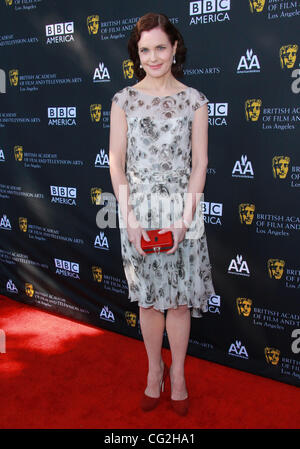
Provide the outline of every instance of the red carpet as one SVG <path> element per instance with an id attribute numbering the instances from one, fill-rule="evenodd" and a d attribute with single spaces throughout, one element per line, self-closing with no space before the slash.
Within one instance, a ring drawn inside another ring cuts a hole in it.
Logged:
<path id="1" fill-rule="evenodd" d="M 6 353 L 0 355 L 1 408 L 0 429 L 177 429 L 298 429 L 300 421 L 300 390 L 296 387 L 229 368 L 189 356 L 186 362 L 186 370 L 189 391 L 192 399 L 189 416 L 181 418 L 174 414 L 166 397 L 155 411 L 146 414 L 139 410 L 139 399 L 144 390 L 147 369 L 146 356 L 142 342 L 60 317 L 0 296 L 0 328 L 6 332 Z M 170 351 L 164 350 L 165 361 L 170 362 Z"/>

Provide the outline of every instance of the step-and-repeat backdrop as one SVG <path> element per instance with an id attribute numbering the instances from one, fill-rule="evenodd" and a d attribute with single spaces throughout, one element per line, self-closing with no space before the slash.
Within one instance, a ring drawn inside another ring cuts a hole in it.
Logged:
<path id="1" fill-rule="evenodd" d="M 1 295 L 141 340 L 137 303 L 130 303 L 122 262 L 115 198 L 110 180 L 108 155 L 111 98 L 115 92 L 136 82 L 127 51 L 127 42 L 131 31 L 139 17 L 150 11 L 165 13 L 182 33 L 188 52 L 182 82 L 203 92 L 209 100 L 209 162 L 203 207 L 216 296 L 210 298 L 209 309 L 202 319 L 193 319 L 188 353 L 194 356 L 295 385 L 300 385 L 300 264 L 299 257 L 300 213 L 299 208 L 300 176 L 299 134 L 300 126 L 300 69 L 299 38 L 300 2 L 285 0 L 252 0 L 152 1 L 40 0 L 0 0 L 0 262 Z M 103 214 L 115 217 L 115 226 L 100 228 L 98 223 Z M 169 347 L 166 334 L 163 346 Z"/>

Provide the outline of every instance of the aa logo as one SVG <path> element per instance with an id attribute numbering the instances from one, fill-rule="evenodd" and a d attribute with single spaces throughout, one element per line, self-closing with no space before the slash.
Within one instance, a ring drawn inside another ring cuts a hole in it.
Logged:
<path id="1" fill-rule="evenodd" d="M 246 55 L 241 57 L 237 68 L 237 73 L 254 72 L 260 72 L 260 66 L 257 55 L 253 53 L 253 49 L 247 49 L 246 54 Z"/>
<path id="2" fill-rule="evenodd" d="M 131 311 L 126 311 L 125 314 L 126 321 L 129 326 L 134 327 L 136 326 L 137 317 L 136 313 L 130 312 Z"/>
<path id="3" fill-rule="evenodd" d="M 274 348 L 266 347 L 264 351 L 265 352 L 265 356 L 267 363 L 273 365 L 277 365 L 279 361 L 280 355 L 280 350 Z"/>
<path id="4" fill-rule="evenodd" d="M 27 233 L 27 228 L 28 224 L 27 222 L 27 218 L 23 217 L 19 217 L 19 227 L 21 231 L 25 233 L 26 231 Z"/>
<path id="5" fill-rule="evenodd" d="M 296 60 L 297 56 L 298 46 L 297 44 L 291 44 L 280 47 L 279 53 L 280 61 L 280 65 L 282 69 L 289 69 L 294 67 Z"/>
<path id="6" fill-rule="evenodd" d="M 90 35 L 95 35 L 98 33 L 99 27 L 99 15 L 92 15 L 87 17 L 87 26 L 89 34 Z"/>
<path id="7" fill-rule="evenodd" d="M 8 281 L 6 283 L 6 290 L 12 293 L 18 293 L 19 291 L 15 285 L 12 279 L 8 279 Z"/>
<path id="8" fill-rule="evenodd" d="M 132 79 L 134 75 L 134 65 L 132 60 L 128 59 L 126 60 L 124 60 L 122 65 L 123 67 L 123 74 L 125 79 Z"/>
<path id="9" fill-rule="evenodd" d="M 109 247 L 108 240 L 105 234 L 101 231 L 96 237 L 94 243 L 94 247 L 100 249 L 109 250 Z"/>
<path id="10" fill-rule="evenodd" d="M 115 318 L 113 312 L 109 310 L 109 308 L 108 306 L 104 306 L 101 311 L 100 314 L 100 318 L 106 320 L 106 321 L 115 322 Z"/>
<path id="11" fill-rule="evenodd" d="M 1 229 L 10 230 L 10 231 L 12 230 L 10 221 L 8 217 L 4 214 L 0 220 L 0 227 Z"/>
<path id="12" fill-rule="evenodd" d="M 284 260 L 276 259 L 269 259 L 267 263 L 268 270 L 269 276 L 271 279 L 275 279 L 277 280 L 281 279 L 283 274 L 284 270 L 285 263 Z"/>
<path id="13" fill-rule="evenodd" d="M 15 160 L 21 162 L 23 159 L 23 146 L 19 145 L 15 145 L 14 148 L 14 154 Z"/>
<path id="14" fill-rule="evenodd" d="M 102 106 L 101 104 L 93 104 L 91 105 L 90 106 L 90 114 L 92 122 L 100 122 Z"/>
<path id="15" fill-rule="evenodd" d="M 246 120 L 249 122 L 256 122 L 258 119 L 260 114 L 262 102 L 261 99 L 247 99 L 245 103 L 245 112 Z"/>
<path id="16" fill-rule="evenodd" d="M 18 293 L 18 290 L 16 286 L 12 280 L 10 279 L 9 279 L 6 284 L 6 287 L 7 291 L 11 292 L 12 293 Z"/>
<path id="17" fill-rule="evenodd" d="M 18 69 L 12 69 L 10 70 L 9 71 L 9 75 L 10 85 L 16 87 L 18 85 L 19 77 L 19 73 Z"/>
<path id="18" fill-rule="evenodd" d="M 229 273 L 234 274 L 246 276 L 250 276 L 250 272 L 246 261 L 244 260 L 243 259 L 241 255 L 237 255 L 236 258 L 231 260 L 228 270 Z"/>
<path id="19" fill-rule="evenodd" d="M 255 209 L 255 204 L 243 203 L 239 205 L 239 213 L 240 221 L 242 224 L 251 225 L 253 220 Z"/>
<path id="20" fill-rule="evenodd" d="M 92 266 L 92 272 L 94 281 L 98 282 L 98 283 L 102 282 L 103 276 L 102 272 L 102 268 L 97 266 Z"/>
<path id="21" fill-rule="evenodd" d="M 248 354 L 246 349 L 244 345 L 242 345 L 241 341 L 236 340 L 235 343 L 232 343 L 229 349 L 228 354 L 234 356 L 246 359 L 248 359 Z"/>
<path id="22" fill-rule="evenodd" d="M 276 179 L 285 179 L 287 175 L 289 169 L 290 157 L 286 156 L 274 156 L 272 159 L 272 165 L 273 177 Z"/>
<path id="23" fill-rule="evenodd" d="M 92 189 L 91 187 L 91 198 L 92 204 L 99 205 L 101 204 L 101 195 L 102 191 L 101 188 L 97 187 L 93 187 Z"/>
<path id="24" fill-rule="evenodd" d="M 93 82 L 101 82 L 110 81 L 110 76 L 107 68 L 102 61 L 101 61 L 95 69 L 93 77 Z"/>
<path id="25" fill-rule="evenodd" d="M 236 304 L 238 312 L 238 314 L 244 316 L 244 317 L 248 317 L 250 315 L 252 307 L 252 301 L 251 299 L 238 297 L 237 299 L 236 297 Z"/>
<path id="26" fill-rule="evenodd" d="M 237 160 L 232 171 L 232 176 L 235 177 L 253 178 L 254 177 L 254 173 L 251 161 L 247 160 L 247 155 L 242 155 L 240 160 Z"/>
<path id="27" fill-rule="evenodd" d="M 30 297 L 33 297 L 34 293 L 34 289 L 32 284 L 30 283 L 25 283 L 25 294 Z"/>
<path id="28" fill-rule="evenodd" d="M 265 0 L 249 0 L 250 9 L 251 13 L 259 13 L 263 11 L 265 4 Z"/>
<path id="29" fill-rule="evenodd" d="M 109 157 L 105 150 L 104 149 L 100 149 L 99 153 L 96 156 L 95 163 L 95 167 L 104 168 L 109 168 Z"/>

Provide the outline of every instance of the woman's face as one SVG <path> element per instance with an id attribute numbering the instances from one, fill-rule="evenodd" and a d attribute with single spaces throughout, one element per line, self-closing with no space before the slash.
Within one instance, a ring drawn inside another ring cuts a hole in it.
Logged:
<path id="1" fill-rule="evenodd" d="M 158 78 L 171 71 L 173 56 L 175 54 L 177 46 L 177 40 L 173 47 L 167 34 L 160 28 L 156 27 L 148 31 L 143 31 L 138 42 L 138 52 L 141 63 L 147 75 Z"/>

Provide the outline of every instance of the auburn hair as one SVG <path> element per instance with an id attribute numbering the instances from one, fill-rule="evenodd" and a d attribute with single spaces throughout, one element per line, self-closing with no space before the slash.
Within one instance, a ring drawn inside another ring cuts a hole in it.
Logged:
<path id="1" fill-rule="evenodd" d="M 176 57 L 176 63 L 172 65 L 171 70 L 173 75 L 177 78 L 183 77 L 183 63 L 185 62 L 186 52 L 187 51 L 185 47 L 182 35 L 170 21 L 166 15 L 161 13 L 152 13 L 150 12 L 141 17 L 136 24 L 131 33 L 128 43 L 128 50 L 129 56 L 133 63 L 134 67 L 134 74 L 139 81 L 143 79 L 146 74 L 143 68 L 140 68 L 140 60 L 138 52 L 138 43 L 141 37 L 142 31 L 148 31 L 154 28 L 159 27 L 167 34 L 172 45 L 173 46 L 176 40 L 178 41 L 177 45 L 175 59 Z"/>

